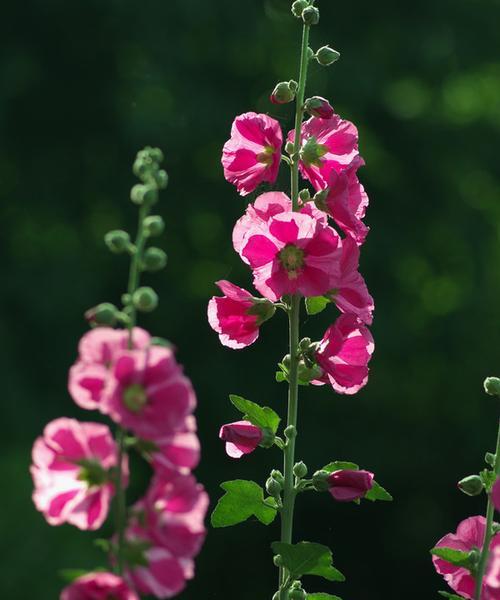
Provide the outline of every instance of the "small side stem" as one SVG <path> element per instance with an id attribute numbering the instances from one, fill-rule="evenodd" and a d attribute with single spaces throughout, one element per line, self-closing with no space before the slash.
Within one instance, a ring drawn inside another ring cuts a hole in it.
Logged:
<path id="1" fill-rule="evenodd" d="M 485 536 L 477 569 L 475 591 L 475 600 L 481 600 L 481 596 L 484 576 L 489 556 L 489 549 L 493 534 L 493 528 L 494 506 L 491 498 L 491 494 L 488 494 L 488 499 L 486 515 L 486 521 Z M 497 437 L 496 452 L 496 459 L 495 461 L 494 470 L 497 476 L 500 474 L 500 419 Z"/>

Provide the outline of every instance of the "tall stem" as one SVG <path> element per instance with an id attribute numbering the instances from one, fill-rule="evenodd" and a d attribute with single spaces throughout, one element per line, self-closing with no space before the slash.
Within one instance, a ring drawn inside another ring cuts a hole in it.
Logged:
<path id="1" fill-rule="evenodd" d="M 493 527 L 494 507 L 490 493 L 488 497 L 486 516 L 485 536 L 477 569 L 475 591 L 475 600 L 481 600 L 483 580 L 489 555 L 489 549 L 493 533 Z M 500 473 L 500 419 L 499 424 L 495 456 L 496 456 L 494 468 L 495 473 L 498 477 Z"/>
<path id="2" fill-rule="evenodd" d="M 124 541 L 126 522 L 126 492 L 123 483 L 123 461 L 126 454 L 125 441 L 125 432 L 121 427 L 117 427 L 118 458 L 116 492 L 116 528 L 118 541 L 117 554 L 117 565 L 116 570 L 119 575 L 122 575 L 124 566 Z M 139 286 L 140 272 L 140 267 L 144 249 L 146 238 L 144 234 L 144 220 L 149 211 L 149 206 L 145 203 L 140 206 L 139 213 L 137 235 L 135 245 L 135 251 L 132 257 L 129 275 L 128 287 L 127 292 L 131 297 Z M 127 326 L 129 330 L 128 346 L 131 350 L 133 346 L 133 329 L 136 323 L 136 310 L 133 304 L 129 303 L 129 320 Z"/>
<path id="3" fill-rule="evenodd" d="M 289 350 L 290 358 L 287 424 L 287 429 L 290 433 L 287 437 L 287 442 L 284 451 L 284 485 L 283 506 L 281 516 L 281 542 L 292 543 L 294 506 L 296 493 L 294 487 L 294 478 L 293 469 L 295 461 L 295 446 L 298 406 L 298 364 L 299 360 L 297 354 L 299 342 L 299 323 L 301 298 L 299 294 L 292 296 L 289 311 Z M 291 191 L 292 207 L 294 211 L 298 210 L 299 180 L 298 164 L 301 141 L 301 131 L 305 90 L 307 76 L 309 25 L 304 25 L 303 29 L 300 61 L 299 82 L 296 96 L 295 135 L 291 164 Z M 280 567 L 279 579 L 281 588 L 280 595 L 280 600 L 287 600 L 288 592 L 284 587 L 286 576 L 285 569 Z"/>

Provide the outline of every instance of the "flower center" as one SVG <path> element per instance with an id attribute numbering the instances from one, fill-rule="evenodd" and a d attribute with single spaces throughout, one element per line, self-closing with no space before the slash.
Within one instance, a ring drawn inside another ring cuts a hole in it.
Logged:
<path id="1" fill-rule="evenodd" d="M 273 156 L 275 151 L 273 147 L 271 146 L 265 146 L 263 152 L 259 153 L 257 156 L 257 160 L 262 163 L 268 167 L 272 165 L 273 163 Z"/>
<path id="2" fill-rule="evenodd" d="M 84 481 L 89 488 L 95 486 L 101 486 L 109 479 L 106 471 L 98 461 L 90 459 L 83 459 L 77 462 L 82 467 L 77 477 L 80 481 Z"/>
<path id="3" fill-rule="evenodd" d="M 310 136 L 302 147 L 300 154 L 301 159 L 306 166 L 314 165 L 320 167 L 322 163 L 321 162 L 321 157 L 325 155 L 328 151 L 327 147 L 321 144 L 318 144 L 316 139 L 314 136 Z"/>
<path id="4" fill-rule="evenodd" d="M 123 395 L 123 401 L 126 407 L 131 411 L 135 413 L 140 412 L 142 408 L 146 405 L 147 401 L 147 395 L 146 391 L 142 385 L 138 384 L 132 384 L 124 390 Z"/>
<path id="5" fill-rule="evenodd" d="M 279 260 L 287 272 L 290 279 L 294 279 L 297 278 L 299 272 L 303 266 L 304 262 L 304 250 L 288 243 L 279 253 Z"/>

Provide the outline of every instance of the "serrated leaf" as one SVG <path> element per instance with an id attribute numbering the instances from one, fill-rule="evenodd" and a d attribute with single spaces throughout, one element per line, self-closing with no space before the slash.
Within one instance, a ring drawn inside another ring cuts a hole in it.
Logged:
<path id="1" fill-rule="evenodd" d="M 468 552 L 457 550 L 452 548 L 442 547 L 435 547 L 430 550 L 431 554 L 440 558 L 454 565 L 467 568 L 472 566 L 470 557 Z"/>
<path id="2" fill-rule="evenodd" d="M 392 501 L 393 499 L 392 495 L 384 489 L 381 485 L 374 481 L 371 489 L 365 494 L 364 498 L 371 501 Z"/>
<path id="3" fill-rule="evenodd" d="M 330 473 L 340 470 L 359 470 L 359 466 L 354 463 L 346 461 L 334 461 L 321 468 Z"/>
<path id="4" fill-rule="evenodd" d="M 263 489 L 256 483 L 252 481 L 242 480 L 235 480 L 222 483 L 221 487 L 226 493 L 220 498 L 218 503 L 212 514 L 211 519 L 212 526 L 216 528 L 231 526 L 245 521 L 254 515 L 262 524 L 269 525 L 275 518 L 277 513 L 277 509 L 264 499 Z"/>
<path id="5" fill-rule="evenodd" d="M 445 591 L 440 591 L 437 593 L 444 597 L 449 599 L 450 600 L 464 600 L 464 598 L 455 594 L 449 593 Z"/>
<path id="6" fill-rule="evenodd" d="M 321 312 L 330 304 L 330 300 L 324 296 L 317 296 L 315 297 L 308 297 L 305 299 L 306 311 L 308 315 L 313 315 L 317 314 Z"/>
<path id="7" fill-rule="evenodd" d="M 244 414 L 244 418 L 262 429 L 269 428 L 274 434 L 277 431 L 280 421 L 279 415 L 269 407 L 263 407 L 253 402 L 236 395 L 231 394 L 229 397 L 231 402 L 238 410 Z"/>
<path id="8" fill-rule="evenodd" d="M 307 594 L 307 599 L 310 600 L 341 600 L 341 598 L 337 596 L 332 595 L 325 593 L 313 593 L 311 594 Z"/>
<path id="9" fill-rule="evenodd" d="M 332 563 L 332 554 L 329 548 L 320 544 L 308 542 L 300 542 L 296 544 L 291 544 L 280 542 L 273 542 L 272 547 L 274 553 L 281 555 L 283 566 L 288 570 L 291 579 L 299 579 L 304 575 L 315 575 L 323 577 L 330 581 L 344 581 L 345 578 L 342 573 L 335 568 Z"/>

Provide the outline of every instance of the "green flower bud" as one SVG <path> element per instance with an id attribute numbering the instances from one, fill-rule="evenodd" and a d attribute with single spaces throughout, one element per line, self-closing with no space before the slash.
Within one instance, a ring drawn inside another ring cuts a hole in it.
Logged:
<path id="1" fill-rule="evenodd" d="M 272 600 L 280 600 L 280 592 L 276 592 L 273 596 Z M 278 566 L 280 565 L 275 565 Z"/>
<path id="2" fill-rule="evenodd" d="M 140 205 L 145 203 L 151 205 L 157 202 L 158 198 L 158 190 L 156 186 L 151 184 L 135 184 L 131 190 L 131 199 L 135 204 Z"/>
<path id="3" fill-rule="evenodd" d="M 306 600 L 307 596 L 306 592 L 302 589 L 301 588 L 291 589 L 288 596 L 289 600 Z"/>
<path id="4" fill-rule="evenodd" d="M 322 47 L 317 51 L 315 56 L 318 63 L 323 66 L 328 66 L 332 64 L 337 61 L 340 57 L 340 53 L 337 51 L 331 48 L 327 45 Z"/>
<path id="5" fill-rule="evenodd" d="M 130 294 L 126 293 L 123 293 L 121 297 L 121 301 L 124 306 L 127 306 L 132 303 L 132 297 Z"/>
<path id="6" fill-rule="evenodd" d="M 496 377 L 487 377 L 484 382 L 484 389 L 487 394 L 492 395 L 500 396 L 500 378 Z"/>
<path id="7" fill-rule="evenodd" d="M 85 312 L 85 319 L 93 326 L 112 326 L 116 325 L 118 311 L 117 307 L 110 303 L 101 303 Z"/>
<path id="8" fill-rule="evenodd" d="M 279 554 L 278 554 L 273 557 L 273 562 L 275 565 L 275 566 L 279 567 L 283 565 L 283 560 L 281 555 Z"/>
<path id="9" fill-rule="evenodd" d="M 326 491 L 329 489 L 328 481 L 327 481 L 330 474 L 328 471 L 320 470 L 314 473 L 312 479 L 313 486 L 316 490 L 321 492 Z"/>
<path id="10" fill-rule="evenodd" d="M 489 466 L 494 467 L 495 465 L 496 459 L 496 455 L 492 453 L 488 452 L 485 455 L 485 461 Z"/>
<path id="11" fill-rule="evenodd" d="M 313 59 L 315 55 L 314 50 L 310 47 L 308 47 L 307 52 L 307 60 L 309 61 Z"/>
<path id="12" fill-rule="evenodd" d="M 308 6 L 303 10 L 301 15 L 302 19 L 305 24 L 310 26 L 315 25 L 319 23 L 319 18 L 320 16 L 319 11 L 316 7 L 312 6 Z"/>
<path id="13" fill-rule="evenodd" d="M 134 293 L 132 297 L 133 304 L 137 310 L 144 312 L 151 312 L 157 307 L 158 303 L 158 296 L 154 290 L 150 287 L 139 287 Z"/>
<path id="14" fill-rule="evenodd" d="M 155 180 L 157 185 L 159 189 L 164 189 L 167 187 L 169 179 L 167 172 L 164 170 L 159 170 L 155 175 Z"/>
<path id="15" fill-rule="evenodd" d="M 297 18 L 301 18 L 303 10 L 309 6 L 309 2 L 306 0 L 296 0 L 292 5 L 291 10 L 293 15 Z"/>
<path id="16" fill-rule="evenodd" d="M 273 91 L 270 96 L 270 101 L 274 104 L 283 104 L 288 103 L 293 101 L 295 97 L 295 91 L 292 90 L 290 86 L 290 82 L 279 82 L 275 87 Z"/>
<path id="17" fill-rule="evenodd" d="M 107 246 L 111 252 L 118 254 L 126 252 L 129 246 L 130 242 L 130 237 L 128 233 L 124 231 L 120 230 L 112 230 L 105 234 L 104 241 Z"/>
<path id="18" fill-rule="evenodd" d="M 276 480 L 280 485 L 283 485 L 284 483 L 284 477 L 282 473 L 279 470 L 273 469 L 270 474 L 272 478 Z"/>
<path id="19" fill-rule="evenodd" d="M 303 202 L 308 202 L 310 199 L 311 198 L 309 189 L 306 188 L 306 189 L 301 190 L 299 193 L 299 197 L 302 201 Z"/>
<path id="20" fill-rule="evenodd" d="M 287 141 L 285 145 L 285 150 L 287 154 L 291 155 L 294 151 L 294 143 L 290 141 Z"/>
<path id="21" fill-rule="evenodd" d="M 328 196 L 329 192 L 329 188 L 326 188 L 317 192 L 316 192 L 313 198 L 314 203 L 317 208 L 324 211 L 327 207 L 326 204 L 326 199 Z"/>
<path id="22" fill-rule="evenodd" d="M 271 477 L 269 477 L 266 482 L 265 486 L 268 494 L 273 497 L 279 497 L 282 490 L 282 486 L 274 479 Z"/>
<path id="23" fill-rule="evenodd" d="M 298 366 L 298 376 L 300 381 L 304 383 L 317 379 L 322 375 L 323 371 L 320 366 L 316 364 L 308 365 L 305 362 L 301 360 Z"/>
<path id="24" fill-rule="evenodd" d="M 152 272 L 161 270 L 166 266 L 167 262 L 167 256 L 165 252 L 159 248 L 154 247 L 150 247 L 145 251 L 143 259 L 143 268 L 148 271 Z"/>
<path id="25" fill-rule="evenodd" d="M 472 475 L 464 478 L 458 482 L 458 488 L 465 494 L 469 496 L 476 496 L 482 493 L 484 486 L 483 482 L 478 475 Z"/>
<path id="26" fill-rule="evenodd" d="M 290 425 L 286 427 L 284 431 L 285 436 L 288 440 L 292 439 L 296 437 L 297 433 L 296 427 L 292 425 Z"/>
<path id="27" fill-rule="evenodd" d="M 145 218 L 143 223 L 144 227 L 145 234 L 149 237 L 155 237 L 159 236 L 163 233 L 165 225 L 164 221 L 162 217 L 158 215 L 152 215 Z"/>
<path id="28" fill-rule="evenodd" d="M 301 478 L 305 477 L 306 476 L 308 471 L 307 467 L 303 461 L 300 461 L 295 464 L 293 468 L 293 472 L 296 477 Z"/>

